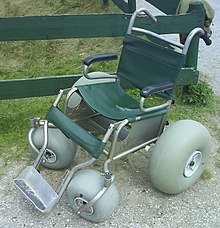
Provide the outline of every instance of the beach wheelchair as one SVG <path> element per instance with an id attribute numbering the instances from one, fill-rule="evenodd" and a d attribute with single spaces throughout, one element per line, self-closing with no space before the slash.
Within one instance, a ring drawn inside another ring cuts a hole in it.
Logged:
<path id="1" fill-rule="evenodd" d="M 132 15 L 124 41 L 116 74 L 101 72 L 90 72 L 90 66 L 96 62 L 116 60 L 118 55 L 112 54 L 99 54 L 87 57 L 84 61 L 83 76 L 71 88 L 61 89 L 56 99 L 47 114 L 45 120 L 33 117 L 30 118 L 31 127 L 28 138 L 31 153 L 35 158 L 34 163 L 26 168 L 13 182 L 16 186 L 34 205 L 40 212 L 49 212 L 66 190 L 69 204 L 73 210 L 85 219 L 96 222 L 100 222 L 110 217 L 118 205 L 119 201 L 119 194 L 115 182 L 115 173 L 110 171 L 109 164 L 141 149 L 152 147 L 149 160 L 149 173 L 152 184 L 161 191 L 168 194 L 177 194 L 189 188 L 201 175 L 207 162 L 211 149 L 211 137 L 207 129 L 201 124 L 192 120 L 180 120 L 167 127 L 167 117 L 170 107 L 174 101 L 173 93 L 180 72 L 185 62 L 186 55 L 191 42 L 195 35 L 199 35 L 205 41 L 208 46 L 211 42 L 201 27 L 193 29 L 186 39 L 185 44 L 172 41 L 146 29 L 134 26 L 137 17 L 149 17 L 154 23 L 158 23 L 156 18 L 145 9 L 139 9 Z M 37 168 L 41 165 L 53 169 L 59 169 L 68 168 L 61 183 L 56 191 L 44 178 Z M 87 152 L 86 160 L 68 169 L 73 162 L 78 146 Z M 140 100 L 136 100 L 124 90 L 123 84 L 137 89 L 140 94 Z M 103 161 L 102 172 L 90 168 L 100 157 Z M 161 103 L 154 105 L 148 105 L 149 96 L 159 97 Z M 59 104 L 64 100 L 65 105 L 62 109 Z"/>

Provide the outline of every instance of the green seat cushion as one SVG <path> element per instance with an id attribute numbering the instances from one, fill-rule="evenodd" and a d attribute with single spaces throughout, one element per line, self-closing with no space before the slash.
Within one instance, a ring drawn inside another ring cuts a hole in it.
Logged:
<path id="1" fill-rule="evenodd" d="M 117 120 L 128 119 L 141 115 L 142 113 L 139 108 L 139 102 L 124 92 L 117 82 L 111 82 L 107 83 L 102 83 L 89 85 L 77 86 L 77 87 L 80 92 L 80 93 L 89 106 L 96 111 L 108 118 Z"/>
<path id="2" fill-rule="evenodd" d="M 102 83 L 89 85 L 77 86 L 78 89 L 83 98 L 90 107 L 97 112 L 110 119 L 117 120 L 122 120 L 127 119 L 131 122 L 135 121 L 137 117 L 142 119 L 164 114 L 168 111 L 165 109 L 163 109 L 149 113 L 142 112 L 139 108 L 139 101 L 136 100 L 128 95 L 120 86 L 117 82 L 110 82 L 106 83 Z"/>

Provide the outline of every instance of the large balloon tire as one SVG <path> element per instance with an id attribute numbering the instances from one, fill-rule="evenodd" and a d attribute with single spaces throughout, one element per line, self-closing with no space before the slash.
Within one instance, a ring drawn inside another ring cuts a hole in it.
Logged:
<path id="1" fill-rule="evenodd" d="M 69 203 L 74 212 L 77 213 L 79 206 L 83 204 L 87 203 L 101 190 L 104 185 L 104 178 L 98 171 L 94 170 L 81 170 L 73 178 L 68 186 L 67 191 L 67 195 Z M 101 198 L 87 211 L 79 213 L 81 217 L 87 220 L 95 222 L 100 222 L 105 220 L 109 218 L 113 213 L 117 207 L 119 203 L 119 194 L 117 188 L 113 182 Z"/>
<path id="2" fill-rule="evenodd" d="M 170 194 L 177 194 L 191 187 L 197 180 L 201 175 L 204 170 L 208 160 L 211 150 L 211 137 L 207 129 L 201 124 L 195 121 L 189 120 L 182 120 L 177 122 L 172 125 L 166 130 L 163 133 L 159 138 L 154 147 L 150 158 L 149 167 L 150 178 L 152 183 L 156 188 L 165 193 Z"/>
<path id="3" fill-rule="evenodd" d="M 54 169 L 56 170 L 65 168 L 69 166 L 72 162 L 76 154 L 77 145 L 71 140 L 66 137 L 59 129 L 55 128 L 48 128 L 48 144 L 45 158 L 41 164 L 43 166 L 50 169 Z M 39 150 L 43 145 L 43 127 L 40 127 L 33 130 L 32 128 L 29 133 L 30 135 L 31 133 L 31 140 L 34 146 L 35 147 Z M 30 152 L 34 159 L 36 159 L 38 152 L 34 149 L 29 140 L 29 144 Z"/>

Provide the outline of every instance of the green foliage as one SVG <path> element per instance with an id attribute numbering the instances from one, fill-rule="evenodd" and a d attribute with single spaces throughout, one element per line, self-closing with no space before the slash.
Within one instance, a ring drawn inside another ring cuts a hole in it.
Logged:
<path id="1" fill-rule="evenodd" d="M 188 88 L 188 93 L 182 95 L 182 100 L 184 104 L 194 105 L 201 106 L 205 106 L 210 102 L 212 101 L 213 97 L 213 92 L 211 87 L 205 82 L 202 81 L 195 85 L 190 85 Z"/>

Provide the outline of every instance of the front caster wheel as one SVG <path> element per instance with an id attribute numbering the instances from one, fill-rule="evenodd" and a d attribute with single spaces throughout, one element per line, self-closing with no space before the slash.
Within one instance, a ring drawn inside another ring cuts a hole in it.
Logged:
<path id="1" fill-rule="evenodd" d="M 182 120 L 175 123 L 165 130 L 156 143 L 153 149 L 152 154 L 150 158 L 149 169 L 150 177 L 153 185 L 161 191 L 168 194 L 177 194 L 187 189 L 194 184 L 201 175 L 204 170 L 206 164 L 208 160 L 211 149 L 211 137 L 207 129 L 201 124 L 195 121 L 189 120 Z"/>
<path id="2" fill-rule="evenodd" d="M 70 165 L 74 158 L 76 153 L 76 144 L 71 141 L 73 140 L 68 139 L 59 129 L 55 128 L 48 128 L 48 144 L 45 155 L 44 156 L 43 161 L 41 164 L 45 167 L 52 169 L 61 169 L 66 167 Z M 43 144 L 43 127 L 41 127 L 34 129 L 30 129 L 29 134 L 29 144 L 30 152 L 35 160 L 37 156 L 39 149 L 42 148 Z"/>
<path id="3" fill-rule="evenodd" d="M 81 170 L 75 175 L 68 186 L 67 191 L 67 195 L 69 203 L 74 212 L 77 213 L 80 206 L 86 204 L 101 190 L 104 185 L 104 178 L 98 171 L 94 170 Z M 103 221 L 109 218 L 117 207 L 119 203 L 119 194 L 117 188 L 113 182 L 111 185 L 96 203 L 85 211 L 81 212 L 80 215 L 83 218 L 90 221 L 99 222 Z"/>

